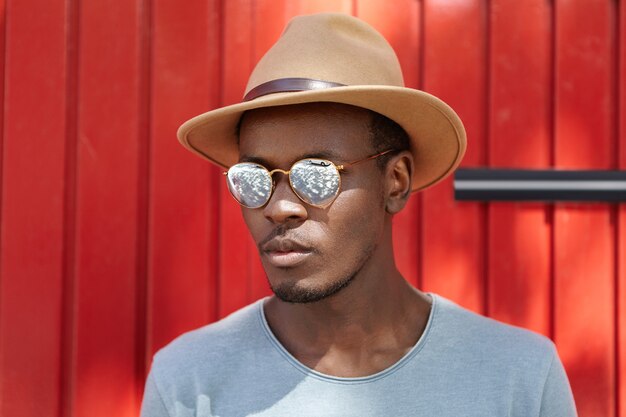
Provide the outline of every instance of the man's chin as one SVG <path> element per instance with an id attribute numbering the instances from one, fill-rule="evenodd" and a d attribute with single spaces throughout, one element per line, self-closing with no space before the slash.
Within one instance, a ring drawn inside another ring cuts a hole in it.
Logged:
<path id="1" fill-rule="evenodd" d="M 354 274 L 344 279 L 332 283 L 324 287 L 305 287 L 298 283 L 284 283 L 276 285 L 269 284 L 271 289 L 278 299 L 285 302 L 301 304 L 304 303 L 313 303 L 323 300 L 336 294 L 349 285 L 354 278 Z"/>

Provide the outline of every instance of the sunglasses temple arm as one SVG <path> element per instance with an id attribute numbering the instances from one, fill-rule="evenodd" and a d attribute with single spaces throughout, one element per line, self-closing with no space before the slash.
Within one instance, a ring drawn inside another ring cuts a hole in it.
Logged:
<path id="1" fill-rule="evenodd" d="M 387 150 L 382 152 L 368 157 L 341 165 L 342 169 L 346 166 L 352 166 L 358 164 L 362 162 L 368 161 L 379 157 L 393 151 L 393 149 L 389 149 Z"/>

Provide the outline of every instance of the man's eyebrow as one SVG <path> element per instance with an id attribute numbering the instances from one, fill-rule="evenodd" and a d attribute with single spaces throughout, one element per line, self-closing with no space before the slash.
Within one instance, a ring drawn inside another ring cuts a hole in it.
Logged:
<path id="1" fill-rule="evenodd" d="M 318 152 L 306 153 L 299 156 L 294 159 L 291 163 L 295 163 L 299 160 L 310 158 L 314 158 L 327 159 L 336 162 L 343 161 L 343 158 L 331 151 L 320 151 Z M 240 156 L 239 162 L 248 162 L 257 163 L 263 165 L 267 167 L 268 161 L 263 158 L 245 154 Z"/>
<path id="2" fill-rule="evenodd" d="M 259 163 L 257 164 L 265 165 L 266 161 L 262 158 L 251 156 L 245 155 L 241 155 L 238 161 L 239 163 L 246 162 Z"/>
<path id="3" fill-rule="evenodd" d="M 317 152 L 304 154 L 297 159 L 316 158 L 334 160 L 338 160 L 342 158 L 337 154 L 329 150 L 324 150 L 326 151 L 321 151 Z"/>

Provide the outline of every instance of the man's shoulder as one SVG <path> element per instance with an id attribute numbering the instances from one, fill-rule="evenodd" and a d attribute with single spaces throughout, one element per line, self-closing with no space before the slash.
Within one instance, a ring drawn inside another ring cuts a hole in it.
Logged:
<path id="1" fill-rule="evenodd" d="M 222 363 L 227 356 L 235 356 L 246 350 L 250 343 L 253 343 L 254 335 L 260 335 L 259 311 L 262 301 L 261 299 L 232 313 L 226 317 L 218 321 L 184 333 L 173 340 L 169 344 L 158 350 L 153 359 L 153 367 L 158 367 L 164 371 L 173 370 L 180 372 L 189 369 L 197 368 L 198 364 L 207 363 Z"/>
<path id="2" fill-rule="evenodd" d="M 459 353 L 464 352 L 459 356 L 491 363 L 506 363 L 510 361 L 531 363 L 543 369 L 548 368 L 556 351 L 554 343 L 547 337 L 534 331 L 511 324 L 506 323 L 477 313 L 463 307 L 446 298 L 439 296 L 440 311 L 439 318 L 443 323 L 438 327 L 442 337 L 447 340 L 452 351 Z"/>

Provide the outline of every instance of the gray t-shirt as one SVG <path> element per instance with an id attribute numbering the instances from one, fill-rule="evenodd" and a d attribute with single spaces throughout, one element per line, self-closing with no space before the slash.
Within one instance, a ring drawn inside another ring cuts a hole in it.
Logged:
<path id="1" fill-rule="evenodd" d="M 326 375 L 311 369 L 296 360 L 273 335 L 265 319 L 262 299 L 220 321 L 184 334 L 156 353 L 147 379 L 141 417 L 162 417 L 319 416 L 394 416 L 481 417 L 492 416 L 525 417 L 565 417 L 576 416 L 574 401 L 567 377 L 552 340 L 541 335 L 478 315 L 437 294 L 427 292 L 434 300 L 425 330 L 415 346 L 402 358 L 387 369 L 366 377 L 346 378 Z"/>

